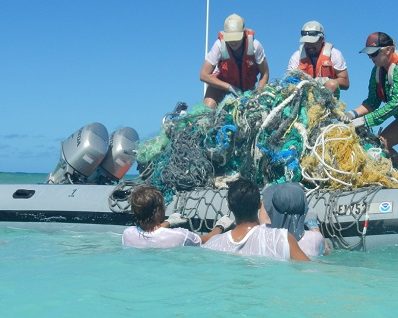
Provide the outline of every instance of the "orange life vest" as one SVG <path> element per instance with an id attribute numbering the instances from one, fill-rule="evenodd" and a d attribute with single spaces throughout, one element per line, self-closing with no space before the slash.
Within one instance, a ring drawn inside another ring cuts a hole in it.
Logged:
<path id="1" fill-rule="evenodd" d="M 384 102 L 386 102 L 387 101 L 385 91 L 385 83 L 386 75 L 390 85 L 394 84 L 393 83 L 393 76 L 394 70 L 396 66 L 398 63 L 398 55 L 397 53 L 393 53 L 390 66 L 389 67 L 388 72 L 383 68 L 377 67 L 376 70 L 376 76 L 377 90 L 376 90 L 378 98 Z"/>
<path id="2" fill-rule="evenodd" d="M 323 46 L 320 54 L 317 61 L 315 69 L 303 46 L 300 47 L 300 58 L 299 69 L 314 78 L 319 77 L 327 77 L 332 79 L 336 79 L 336 75 L 331 59 L 331 52 L 333 45 L 326 42 Z"/>
<path id="3" fill-rule="evenodd" d="M 223 39 L 223 34 L 219 31 L 218 37 L 221 42 L 221 58 L 218 64 L 218 68 L 219 72 L 217 76 L 220 80 L 224 81 L 244 91 L 254 89 L 257 79 L 259 73 L 259 69 L 255 59 L 254 50 L 254 31 L 249 29 L 245 29 L 244 34 L 245 45 L 240 68 L 231 49 Z"/>

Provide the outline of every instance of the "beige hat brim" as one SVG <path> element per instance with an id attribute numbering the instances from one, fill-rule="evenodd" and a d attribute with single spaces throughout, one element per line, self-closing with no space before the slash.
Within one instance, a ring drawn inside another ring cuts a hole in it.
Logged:
<path id="1" fill-rule="evenodd" d="M 226 42 L 239 41 L 243 38 L 243 36 L 244 32 L 223 32 L 223 38 Z"/>
<path id="2" fill-rule="evenodd" d="M 321 35 L 313 36 L 305 35 L 307 36 L 301 36 L 300 41 L 302 43 L 316 43 L 321 37 Z"/>

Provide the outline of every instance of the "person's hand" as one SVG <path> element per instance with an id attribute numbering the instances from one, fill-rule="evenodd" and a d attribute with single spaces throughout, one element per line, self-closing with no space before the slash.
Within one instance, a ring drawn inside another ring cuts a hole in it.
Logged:
<path id="1" fill-rule="evenodd" d="M 340 120 L 345 123 L 349 123 L 350 122 L 356 118 L 357 118 L 357 116 L 355 112 L 353 111 L 347 111 L 349 112 L 345 112 L 343 116 L 340 117 Z"/>
<path id="2" fill-rule="evenodd" d="M 227 230 L 233 225 L 234 221 L 227 216 L 226 215 L 217 220 L 215 227 L 220 227 L 222 231 L 223 232 Z"/>
<path id="3" fill-rule="evenodd" d="M 356 127 L 361 127 L 365 125 L 366 123 L 364 116 L 360 117 L 359 117 L 351 121 L 351 124 L 355 125 L 353 126 Z"/>
<path id="4" fill-rule="evenodd" d="M 228 90 L 228 92 L 232 94 L 236 97 L 238 97 L 239 96 L 238 91 L 239 90 L 235 87 L 231 85 L 229 85 Z"/>
<path id="5" fill-rule="evenodd" d="M 188 219 L 184 217 L 182 217 L 180 213 L 173 213 L 164 221 L 167 222 L 170 224 L 170 227 L 176 227 L 183 224 L 187 223 Z"/>

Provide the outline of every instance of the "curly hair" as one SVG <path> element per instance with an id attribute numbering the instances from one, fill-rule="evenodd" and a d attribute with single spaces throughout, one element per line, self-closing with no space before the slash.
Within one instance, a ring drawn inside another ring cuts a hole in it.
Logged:
<path id="1" fill-rule="evenodd" d="M 156 219 L 158 215 L 164 215 L 165 209 L 164 199 L 162 193 L 158 190 L 152 186 L 146 185 L 141 185 L 134 189 L 131 193 L 129 198 L 129 202 L 131 207 L 131 211 L 133 215 L 135 223 L 145 230 L 153 228 L 156 224 L 158 220 Z"/>

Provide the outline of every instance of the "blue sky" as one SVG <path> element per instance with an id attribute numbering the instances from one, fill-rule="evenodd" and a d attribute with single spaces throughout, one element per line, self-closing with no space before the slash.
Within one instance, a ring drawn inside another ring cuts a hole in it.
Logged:
<path id="1" fill-rule="evenodd" d="M 155 135 L 159 130 L 162 116 L 173 108 L 177 101 L 184 101 L 191 105 L 201 102 L 204 86 L 199 80 L 199 71 L 204 59 L 206 0 L 171 0 L 167 1 L 107 0 L 0 0 L 0 172 L 51 172 L 58 161 L 61 141 L 86 124 L 97 122 L 104 124 L 110 133 L 119 127 L 129 126 L 136 129 L 142 140 Z M 316 1 L 210 0 L 209 47 L 213 44 L 226 16 L 235 12 L 245 18 L 247 26 L 256 30 L 256 37 L 264 46 L 270 68 L 271 81 L 283 76 L 290 56 L 298 47 L 300 28 L 308 20 L 318 20 L 324 25 L 327 40 L 341 50 L 347 62 L 351 86 L 341 97 L 350 109 L 356 106 L 365 98 L 372 64 L 366 56 L 357 52 L 363 47 L 368 34 L 375 31 L 383 31 L 398 39 L 397 19 L 398 1 L 342 1 L 324 2 Z"/>

